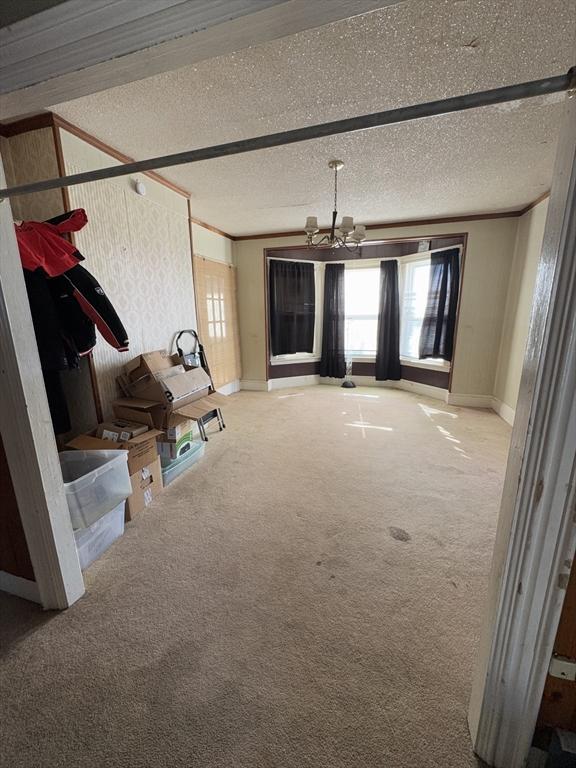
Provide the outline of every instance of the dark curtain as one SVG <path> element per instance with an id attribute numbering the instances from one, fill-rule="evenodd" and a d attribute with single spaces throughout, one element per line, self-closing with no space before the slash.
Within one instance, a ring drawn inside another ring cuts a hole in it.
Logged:
<path id="1" fill-rule="evenodd" d="M 448 361 L 452 361 L 460 276 L 459 249 L 455 248 L 432 254 L 427 305 L 422 327 L 419 346 L 419 358 L 441 358 Z"/>
<path id="2" fill-rule="evenodd" d="M 320 376 L 324 377 L 345 378 L 346 368 L 344 348 L 345 342 L 345 307 L 344 278 L 345 264 L 327 264 L 325 268 L 325 275 L 323 317 L 322 353 L 320 365 Z"/>
<path id="3" fill-rule="evenodd" d="M 377 347 L 375 371 L 375 380 L 400 380 L 401 376 L 400 354 L 399 350 L 400 340 L 400 323 L 398 277 L 398 262 L 394 259 L 380 262 L 380 298 L 377 333 Z"/>
<path id="4" fill-rule="evenodd" d="M 288 354 L 302 352 L 312 352 L 314 343 L 315 303 L 315 288 L 314 267 L 313 263 L 271 260 L 269 264 L 270 314 L 271 351 L 273 355 Z"/>

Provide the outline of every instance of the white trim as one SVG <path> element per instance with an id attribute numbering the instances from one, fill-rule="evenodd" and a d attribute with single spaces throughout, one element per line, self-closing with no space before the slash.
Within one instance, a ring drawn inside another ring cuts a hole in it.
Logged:
<path id="1" fill-rule="evenodd" d="M 37 583 L 33 581 L 0 570 L 0 590 L 24 599 L 37 603 L 42 603 Z"/>
<path id="2" fill-rule="evenodd" d="M 353 376 L 347 377 L 354 382 L 357 386 L 383 388 L 396 388 L 396 385 L 400 382 L 392 381 L 378 381 L 372 376 L 354 375 Z M 321 377 L 319 383 L 323 385 L 337 386 L 341 386 L 344 380 L 343 378 Z"/>
<path id="3" fill-rule="evenodd" d="M 397 389 L 426 396 L 446 403 L 447 390 L 417 382 L 402 379 L 398 381 L 391 380 L 377 381 L 374 377 L 357 375 L 354 375 L 349 378 L 358 386 L 382 388 Z M 343 379 L 324 378 L 320 378 L 320 383 L 332 385 L 341 386 Z"/>
<path id="4" fill-rule="evenodd" d="M 15 233 L 9 199 L 0 203 L 0 240 L 2 244 L 2 257 L 0 261 L 0 405 L 0 431 L 29 552 L 43 607 L 52 609 L 66 608 L 77 600 L 85 591 L 63 485 L 60 465 L 48 405 Z M 6 182 L 0 158 L 0 184 Z"/>
<path id="5" fill-rule="evenodd" d="M 309 362 L 319 362 L 321 358 L 318 354 L 312 353 L 296 353 L 289 355 L 281 355 L 270 358 L 270 366 L 280 366 L 294 363 Z"/>
<path id="6" fill-rule="evenodd" d="M 505 403 L 494 397 L 492 399 L 492 409 L 505 421 L 511 426 L 513 426 L 515 417 L 515 410 Z"/>
<path id="7" fill-rule="evenodd" d="M 240 391 L 241 387 L 240 385 L 241 383 L 239 379 L 233 381 L 223 385 L 217 388 L 218 392 L 224 395 L 228 395 L 233 394 Z"/>
<path id="8" fill-rule="evenodd" d="M 320 383 L 320 377 L 317 375 L 302 375 L 304 376 L 285 377 L 274 379 L 270 379 L 268 382 L 268 388 L 270 391 L 279 389 L 295 387 L 301 387 L 305 386 L 316 385 Z"/>
<path id="9" fill-rule="evenodd" d="M 419 360 L 400 356 L 401 365 L 423 369 L 436 370 L 442 372 L 449 372 L 451 367 L 450 363 L 446 361 L 440 362 L 433 362 L 429 359 Z"/>
<path id="10" fill-rule="evenodd" d="M 535 287 L 534 300 L 502 500 L 489 592 L 488 606 L 468 717 L 476 753 L 494 768 L 523 768 L 528 757 L 576 545 L 574 510 L 576 491 L 576 265 L 574 254 L 576 247 L 576 99 L 568 95 L 557 153 L 542 250 Z"/>
<path id="11" fill-rule="evenodd" d="M 493 399 L 491 395 L 468 394 L 462 393 L 456 393 L 448 392 L 446 399 L 447 404 L 455 406 L 492 409 L 493 403 Z"/>
<path id="12" fill-rule="evenodd" d="M 268 381 L 264 380 L 249 380 L 242 379 L 240 382 L 240 391 L 269 391 Z"/>
<path id="13" fill-rule="evenodd" d="M 396 383 L 396 387 L 405 391 L 411 392 L 422 395 L 445 402 L 448 394 L 447 390 L 418 382 L 411 381 L 403 379 Z"/>

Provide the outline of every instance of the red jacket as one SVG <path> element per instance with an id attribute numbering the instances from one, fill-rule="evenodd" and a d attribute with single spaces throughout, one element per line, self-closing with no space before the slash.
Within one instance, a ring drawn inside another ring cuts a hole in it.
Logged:
<path id="1" fill-rule="evenodd" d="M 49 277 L 56 277 L 61 275 L 78 264 L 82 257 L 72 243 L 61 236 L 66 233 L 81 230 L 87 222 L 87 217 L 84 209 L 77 209 L 67 214 L 55 218 L 55 223 L 31 221 L 24 221 L 19 225 L 15 225 L 16 235 L 23 267 L 31 272 L 41 267 Z"/>

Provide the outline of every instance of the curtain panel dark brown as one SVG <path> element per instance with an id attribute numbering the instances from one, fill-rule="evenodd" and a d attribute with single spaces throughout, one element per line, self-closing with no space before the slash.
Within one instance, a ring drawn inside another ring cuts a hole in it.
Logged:
<path id="1" fill-rule="evenodd" d="M 345 264 L 326 264 L 325 271 L 323 317 L 322 352 L 320 366 L 320 377 L 344 378 L 346 372 L 345 353 L 344 349 L 345 343 L 345 295 L 344 282 Z"/>
<path id="2" fill-rule="evenodd" d="M 278 260 L 269 260 L 269 295 L 271 352 L 276 355 L 313 351 L 314 343 L 315 308 L 315 284 L 314 267 L 312 263 Z"/>
<path id="3" fill-rule="evenodd" d="M 420 337 L 419 350 L 419 358 L 440 358 L 448 361 L 452 360 L 457 311 L 460 276 L 460 252 L 458 248 L 432 253 L 427 304 Z"/>
<path id="4" fill-rule="evenodd" d="M 394 259 L 380 262 L 380 299 L 377 332 L 377 348 L 375 370 L 375 377 L 377 381 L 388 380 L 401 380 L 401 370 L 399 345 L 400 333 L 400 317 L 398 279 L 398 262 Z"/>

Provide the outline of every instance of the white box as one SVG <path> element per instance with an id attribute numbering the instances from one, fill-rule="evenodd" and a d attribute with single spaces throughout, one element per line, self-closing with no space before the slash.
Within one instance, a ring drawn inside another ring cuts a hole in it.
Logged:
<path id="1" fill-rule="evenodd" d="M 122 501 L 117 507 L 104 515 L 91 525 L 74 532 L 77 550 L 81 568 L 83 571 L 102 555 L 124 532 L 125 501 Z"/>
<path id="2" fill-rule="evenodd" d="M 76 529 L 85 528 L 91 525 L 104 515 L 114 509 L 130 495 L 132 491 L 127 462 L 128 452 L 123 450 L 99 450 L 91 451 L 71 450 L 59 454 L 66 496 L 73 528 Z"/>

